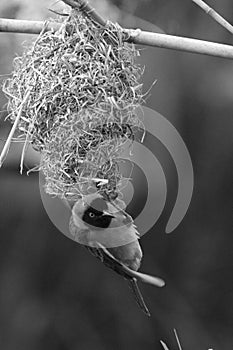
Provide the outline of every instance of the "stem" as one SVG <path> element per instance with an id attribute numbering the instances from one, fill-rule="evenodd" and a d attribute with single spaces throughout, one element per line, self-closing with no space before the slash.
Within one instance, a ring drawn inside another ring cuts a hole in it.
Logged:
<path id="1" fill-rule="evenodd" d="M 233 59 L 233 46 L 201 40 L 157 33 L 142 31 L 138 29 L 137 30 L 123 29 L 124 33 L 126 34 L 126 38 L 123 40 L 137 44 L 144 45 L 175 50 L 193 53 L 203 54 L 211 56 L 224 58 Z M 28 33 L 29 34 L 39 34 L 44 26 L 44 22 L 40 21 L 32 21 L 8 19 L 0 19 L 0 32 Z M 60 24 L 53 22 L 47 22 L 46 30 L 57 30 L 60 28 Z"/>
<path id="2" fill-rule="evenodd" d="M 145 45 L 150 46 L 170 49 L 187 52 L 207 55 L 224 58 L 233 59 L 233 46 L 229 45 L 222 44 L 196 39 L 182 37 L 164 34 L 148 32 L 143 31 L 139 30 L 130 30 L 126 29 L 123 31 L 129 35 L 127 41 L 137 44 Z"/>
<path id="3" fill-rule="evenodd" d="M 2 151 L 0 155 L 0 169 L 6 157 L 9 150 L 10 145 L 17 126 L 19 122 L 22 112 L 24 105 L 27 101 L 29 97 L 31 91 L 29 90 L 28 90 L 22 102 L 21 103 L 19 110 L 13 125 L 6 141 Z"/>
<path id="4" fill-rule="evenodd" d="M 201 0 L 192 0 L 195 4 L 199 6 L 200 8 L 206 12 L 206 14 L 213 18 L 213 19 L 223 27 L 228 30 L 232 35 L 233 33 L 233 26 L 227 21 L 219 14 L 212 8 L 203 1 Z"/>
<path id="5" fill-rule="evenodd" d="M 20 20 L 10 19 L 0 18 L 0 33 L 3 32 L 25 33 L 30 34 L 40 34 L 44 27 L 44 22 L 40 21 L 36 21 Z M 61 25 L 59 23 L 53 22 L 47 22 L 45 30 L 55 30 L 55 31 L 59 29 Z"/>
<path id="6" fill-rule="evenodd" d="M 103 26 L 106 26 L 107 22 L 101 15 L 96 12 L 96 11 L 87 1 L 83 0 L 61 0 L 65 3 L 75 9 L 76 8 L 85 13 L 93 19 L 98 23 Z"/>
<path id="7" fill-rule="evenodd" d="M 183 350 L 182 349 L 179 339 L 176 329 L 174 329 L 174 332 L 175 336 L 179 349 L 179 350 Z"/>

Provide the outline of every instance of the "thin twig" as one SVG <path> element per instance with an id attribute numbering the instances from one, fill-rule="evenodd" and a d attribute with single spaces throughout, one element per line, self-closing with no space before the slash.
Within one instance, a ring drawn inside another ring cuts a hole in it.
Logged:
<path id="1" fill-rule="evenodd" d="M 125 41 L 128 41 L 137 44 L 169 49 L 187 52 L 207 55 L 211 56 L 224 58 L 233 59 L 233 46 L 201 40 L 176 36 L 157 33 L 143 31 L 139 30 L 123 29 L 126 35 Z M 39 21 L 32 21 L 8 19 L 0 19 L 0 32 L 28 33 L 29 34 L 39 34 L 43 28 L 45 22 Z M 60 24 L 55 22 L 47 22 L 45 30 L 57 30 L 60 28 Z"/>
<path id="2" fill-rule="evenodd" d="M 175 336 L 179 349 L 179 350 L 183 350 L 182 349 L 179 339 L 176 329 L 174 329 L 174 332 Z"/>
<path id="3" fill-rule="evenodd" d="M 24 143 L 21 155 L 20 168 L 20 174 L 24 173 L 23 172 L 23 168 L 25 155 L 28 147 L 29 145 L 29 140 L 30 134 L 34 126 L 34 119 L 30 124 L 27 131 L 26 138 L 24 142 Z M 34 118 L 35 120 L 35 117 Z"/>
<path id="4" fill-rule="evenodd" d="M 64 3 L 70 6 L 75 9 L 76 8 L 85 13 L 101 25 L 106 27 L 107 21 L 98 13 L 96 11 L 87 1 L 83 0 L 62 0 Z"/>
<path id="5" fill-rule="evenodd" d="M 179 350 L 183 350 L 182 349 L 179 339 L 176 329 L 172 330 L 174 331 L 175 336 L 178 346 Z M 167 347 L 166 343 L 161 340 L 160 341 L 160 342 L 164 350 L 169 350 L 168 345 Z"/>
<path id="6" fill-rule="evenodd" d="M 27 101 L 30 95 L 31 90 L 28 90 L 21 104 L 17 115 L 13 125 L 6 141 L 0 156 L 0 167 L 1 167 L 6 157 L 9 150 L 10 145 L 14 134 L 21 116 L 23 109 L 24 105 Z"/>
<path id="7" fill-rule="evenodd" d="M 192 0 L 195 4 L 199 6 L 200 8 L 206 12 L 206 14 L 213 18 L 213 19 L 223 27 L 228 30 L 232 35 L 233 33 L 233 26 L 227 21 L 219 14 L 212 8 L 203 1 L 201 0 Z"/>
<path id="8" fill-rule="evenodd" d="M 161 340 L 160 341 L 160 342 L 164 350 L 169 350 L 168 345 L 167 347 L 166 343 Z"/>

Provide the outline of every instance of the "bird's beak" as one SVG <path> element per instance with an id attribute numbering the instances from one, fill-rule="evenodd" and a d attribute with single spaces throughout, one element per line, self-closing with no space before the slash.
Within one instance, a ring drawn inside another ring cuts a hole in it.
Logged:
<path id="1" fill-rule="evenodd" d="M 119 222 L 122 222 L 124 226 L 125 225 L 130 225 L 134 222 L 133 221 L 130 215 L 126 215 L 128 214 L 121 211 L 115 211 L 114 213 L 110 213 L 107 211 L 103 211 L 103 214 L 107 216 L 115 219 Z"/>
<path id="2" fill-rule="evenodd" d="M 116 216 L 114 216 L 110 213 L 106 211 L 103 211 L 103 214 L 109 217 L 115 218 L 114 217 Z"/>

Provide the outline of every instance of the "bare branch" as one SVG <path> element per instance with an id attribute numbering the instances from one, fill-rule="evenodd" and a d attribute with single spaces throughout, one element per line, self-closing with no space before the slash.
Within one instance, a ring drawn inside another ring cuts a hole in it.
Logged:
<path id="1" fill-rule="evenodd" d="M 216 57 L 220 57 L 224 58 L 233 59 L 233 46 L 201 40 L 176 36 L 157 33 L 142 31 L 138 29 L 134 30 L 128 29 L 123 29 L 125 36 L 125 41 L 131 42 L 137 44 L 156 47 L 169 49 L 187 52 L 207 55 Z M 57 30 L 60 28 L 60 24 L 53 22 L 47 22 L 45 28 L 44 26 L 44 22 L 40 21 L 31 21 L 7 19 L 0 19 L 0 32 L 28 33 L 29 34 L 39 34 L 43 28 L 45 29 L 46 30 Z"/>
<path id="2" fill-rule="evenodd" d="M 179 349 L 179 350 L 183 350 L 182 349 L 178 335 L 176 329 L 174 329 L 174 332 L 175 336 Z"/>
<path id="3" fill-rule="evenodd" d="M 232 59 L 233 59 L 233 46 L 212 42 L 196 39 L 189 38 L 157 33 L 142 31 L 138 29 L 132 30 L 125 29 L 124 32 L 128 33 L 129 37 L 127 41 L 142 45 L 164 48 L 181 51 L 201 54 Z"/>
<path id="4" fill-rule="evenodd" d="M 203 1 L 201 0 L 191 0 L 210 16 L 223 27 L 228 30 L 232 35 L 233 33 L 233 26 L 227 21 L 219 14 L 212 8 Z"/>
<path id="5" fill-rule="evenodd" d="M 87 1 L 83 0 L 61 0 L 65 3 L 75 9 L 76 8 L 82 11 L 87 15 L 91 17 L 98 23 L 103 26 L 107 25 L 107 21 L 98 13 L 96 11 Z"/>
<path id="6" fill-rule="evenodd" d="M 0 32 L 8 32 L 21 33 L 34 34 L 38 34 L 43 30 L 44 26 L 44 22 L 40 21 L 17 20 L 11 19 L 10 19 L 0 18 Z M 57 30 L 60 28 L 60 24 L 55 22 L 47 22 L 45 30 Z"/>

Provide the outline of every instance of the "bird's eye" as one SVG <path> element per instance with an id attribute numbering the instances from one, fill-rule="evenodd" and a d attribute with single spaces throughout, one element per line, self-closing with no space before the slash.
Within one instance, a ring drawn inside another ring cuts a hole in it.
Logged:
<path id="1" fill-rule="evenodd" d="M 95 216 L 96 215 L 92 212 L 90 212 L 89 215 L 89 217 L 94 218 Z"/>

